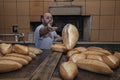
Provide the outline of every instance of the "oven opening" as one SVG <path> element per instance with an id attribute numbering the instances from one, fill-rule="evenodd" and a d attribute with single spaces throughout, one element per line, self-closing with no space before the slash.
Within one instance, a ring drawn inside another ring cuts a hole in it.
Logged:
<path id="1" fill-rule="evenodd" d="M 89 15 L 53 15 L 54 23 L 54 25 L 58 27 L 57 31 L 56 31 L 61 37 L 62 33 L 62 30 L 65 25 L 69 23 L 70 23 L 76 26 L 79 32 L 79 41 L 90 41 L 91 29 L 91 16 Z M 30 22 L 31 27 L 30 28 L 31 32 L 34 32 L 37 26 L 41 24 L 41 22 Z"/>

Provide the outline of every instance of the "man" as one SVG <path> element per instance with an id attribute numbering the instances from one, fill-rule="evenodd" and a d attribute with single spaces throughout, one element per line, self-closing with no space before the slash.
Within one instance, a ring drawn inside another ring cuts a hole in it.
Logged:
<path id="1" fill-rule="evenodd" d="M 44 49 L 50 49 L 50 47 L 53 43 L 55 41 L 59 41 L 63 39 L 56 33 L 57 27 L 56 26 L 52 26 L 53 24 L 53 17 L 51 13 L 45 13 L 42 18 L 42 24 L 37 27 L 34 33 L 34 37 L 35 45 L 37 48 Z"/>

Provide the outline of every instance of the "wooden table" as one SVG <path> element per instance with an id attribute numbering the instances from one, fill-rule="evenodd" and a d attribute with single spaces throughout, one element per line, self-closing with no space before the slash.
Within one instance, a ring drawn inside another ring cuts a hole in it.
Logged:
<path id="1" fill-rule="evenodd" d="M 0 80 L 63 80 L 61 76 L 60 77 L 59 68 L 60 63 L 64 61 L 68 61 L 68 60 L 67 56 L 63 53 L 57 52 L 53 52 L 50 50 L 44 50 L 44 52 L 42 54 L 38 55 L 36 59 L 32 60 L 29 64 L 25 66 L 21 69 L 16 71 L 11 72 L 2 74 L 0 74 Z M 120 80 L 120 64 L 118 68 L 113 70 L 114 72 L 113 74 L 109 75 L 104 75 L 91 72 L 79 69 L 79 73 L 78 74 L 74 80 Z M 120 51 L 120 44 L 81 44 L 76 46 L 85 46 L 83 47 L 94 46 L 101 47 L 110 51 L 110 52 L 119 51 Z"/>
<path id="2" fill-rule="evenodd" d="M 1 73 L 0 76 L 0 80 L 44 80 L 42 79 L 46 80 L 50 80 L 48 79 L 52 76 L 51 74 L 53 73 L 56 66 L 59 60 L 59 59 L 62 55 L 62 53 L 54 52 L 53 52 L 50 50 L 42 50 L 45 51 L 41 54 L 39 56 L 38 54 L 36 58 L 32 60 L 29 64 L 22 67 L 21 69 L 14 71 L 6 73 Z"/>

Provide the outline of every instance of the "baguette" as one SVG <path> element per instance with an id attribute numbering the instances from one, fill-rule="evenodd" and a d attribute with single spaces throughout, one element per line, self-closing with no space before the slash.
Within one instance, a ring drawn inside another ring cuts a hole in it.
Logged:
<path id="1" fill-rule="evenodd" d="M 36 54 L 35 54 L 31 52 L 29 52 L 29 56 L 32 58 L 36 58 L 37 57 Z"/>
<path id="2" fill-rule="evenodd" d="M 79 60 L 85 59 L 86 57 L 86 55 L 84 54 L 74 54 L 68 59 L 71 61 L 75 63 Z"/>
<path id="3" fill-rule="evenodd" d="M 105 63 L 110 67 L 114 69 L 114 68 L 118 67 L 119 63 L 119 59 L 113 55 L 107 55 L 109 56 L 104 56 L 102 57 Z"/>
<path id="4" fill-rule="evenodd" d="M 103 49 L 104 50 L 95 50 L 97 51 L 105 54 L 106 55 L 111 55 L 112 53 L 107 50 Z"/>
<path id="5" fill-rule="evenodd" d="M 85 51 L 87 52 L 82 52 L 83 54 L 90 55 L 88 54 L 95 55 L 102 55 L 100 56 L 105 55 L 104 53 L 96 51 Z"/>
<path id="6" fill-rule="evenodd" d="M 79 54 L 79 51 L 74 49 L 70 50 L 67 52 L 67 57 L 70 57 L 74 54 Z"/>
<path id="7" fill-rule="evenodd" d="M 63 29 L 62 32 L 62 34 L 63 42 L 68 50 L 72 49 L 76 44 L 78 40 L 79 36 L 79 33 L 76 27 L 77 26 L 75 26 L 71 24 L 66 24 Z"/>
<path id="8" fill-rule="evenodd" d="M 21 68 L 23 66 L 21 64 L 15 61 L 7 60 L 0 60 L 0 73 L 3 73 L 13 71 Z"/>
<path id="9" fill-rule="evenodd" d="M 40 49 L 34 47 L 30 47 L 29 45 L 28 49 L 30 53 L 31 52 L 35 54 L 41 54 L 43 51 Z"/>
<path id="10" fill-rule="evenodd" d="M 12 44 L 1 43 L 0 46 L 0 50 L 3 55 L 10 53 L 11 53 L 12 49 Z"/>
<path id="11" fill-rule="evenodd" d="M 63 79 L 68 80 L 73 80 L 77 74 L 78 72 L 77 65 L 71 61 L 67 61 L 69 62 L 65 62 L 61 63 L 60 68 L 60 73 Z"/>
<path id="12" fill-rule="evenodd" d="M 32 59 L 30 56 L 26 55 L 19 54 L 17 53 L 10 53 L 12 54 L 7 54 L 4 56 L 10 56 L 22 58 L 28 61 L 31 61 Z"/>
<path id="13" fill-rule="evenodd" d="M 87 48 L 83 47 L 75 47 L 77 48 L 73 48 L 81 53 L 87 51 Z"/>
<path id="14" fill-rule="evenodd" d="M 51 50 L 53 51 L 62 52 L 66 52 L 67 50 L 67 49 L 64 44 L 56 43 L 58 44 L 55 44 L 51 45 Z"/>
<path id="15" fill-rule="evenodd" d="M 109 51 L 102 48 L 98 47 L 91 46 L 91 47 L 86 48 L 90 51 L 95 51 L 103 53 L 106 55 L 111 55 L 111 51 L 110 53 Z"/>
<path id="16" fill-rule="evenodd" d="M 120 52 L 115 52 L 114 55 L 115 56 L 120 60 Z"/>
<path id="17" fill-rule="evenodd" d="M 0 60 L 8 60 L 15 61 L 23 65 L 29 64 L 28 63 L 28 61 L 22 58 L 10 56 L 3 56 L 5 57 L 0 57 Z"/>
<path id="18" fill-rule="evenodd" d="M 98 60 L 104 62 L 104 59 L 103 61 L 102 56 L 98 55 L 87 55 L 87 59 Z"/>
<path id="19" fill-rule="evenodd" d="M 99 50 L 103 50 L 103 48 L 94 46 L 91 46 L 87 48 L 88 50 L 92 51 L 96 50 L 94 51 Z"/>
<path id="20" fill-rule="evenodd" d="M 14 52 L 22 54 L 27 55 L 29 54 L 28 47 L 20 44 L 16 44 L 12 46 L 14 47 L 13 48 Z"/>
<path id="21" fill-rule="evenodd" d="M 80 69 L 88 70 L 89 71 L 102 74 L 112 74 L 113 72 L 110 67 L 106 64 L 102 62 L 97 60 L 84 59 L 82 60 L 77 61 L 77 64 Z"/>

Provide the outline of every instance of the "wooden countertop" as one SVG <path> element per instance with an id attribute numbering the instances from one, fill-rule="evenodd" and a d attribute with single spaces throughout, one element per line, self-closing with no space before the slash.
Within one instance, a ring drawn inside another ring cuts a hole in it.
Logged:
<path id="1" fill-rule="evenodd" d="M 66 54 L 58 52 L 53 52 L 50 50 L 44 50 L 42 54 L 38 55 L 36 59 L 32 60 L 32 62 L 31 62 L 27 65 L 22 68 L 22 69 L 8 73 L 4 74 L 0 74 L 0 80 L 62 80 L 62 79 L 59 72 L 59 66 L 61 62 L 68 61 Z M 111 75 L 104 75 L 91 72 L 79 69 L 79 72 L 75 79 L 76 80 L 81 80 L 79 79 L 84 80 L 120 80 L 120 74 L 119 76 L 120 71 L 120 67 L 116 68 L 118 69 L 115 69 L 113 74 Z M 103 48 L 108 50 L 112 52 L 116 51 L 120 51 L 120 45 L 116 45 L 117 44 L 120 44 L 120 43 L 114 43 L 115 45 L 111 45 L 112 44 L 113 44 L 112 42 L 108 44 L 110 44 L 110 45 L 106 45 L 106 42 L 105 44 L 104 42 L 105 45 L 101 45 L 104 44 L 100 42 L 99 43 L 95 42 L 94 43 L 94 44 L 98 44 L 97 46 L 103 47 Z M 85 44 L 89 44 L 87 46 L 92 46 L 90 45 L 93 44 L 93 42 L 91 43 L 83 42 L 82 43 L 76 43 L 78 44 L 82 44 L 80 45 L 85 46 L 87 45 Z"/>
<path id="2" fill-rule="evenodd" d="M 31 61 L 28 65 L 23 66 L 21 69 L 14 71 L 13 71 L 6 73 L 0 73 L 0 80 L 50 80 L 51 77 L 55 69 L 55 67 L 56 67 L 59 60 L 62 55 L 62 53 L 56 52 L 52 52 L 52 51 L 48 49 L 49 50 L 43 50 L 43 53 L 39 55 L 37 55 L 37 57 Z"/>

